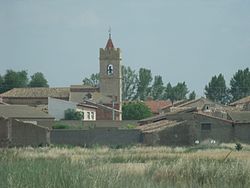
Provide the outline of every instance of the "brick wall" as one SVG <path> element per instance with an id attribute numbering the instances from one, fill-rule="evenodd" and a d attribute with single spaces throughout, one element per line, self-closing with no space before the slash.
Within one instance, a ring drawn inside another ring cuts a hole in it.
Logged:
<path id="1" fill-rule="evenodd" d="M 139 143 L 141 140 L 141 132 L 138 130 L 121 130 L 114 128 L 94 128 L 96 129 L 84 130 L 52 130 L 50 135 L 52 135 L 50 139 L 52 144 L 57 144 L 74 145 L 83 146 L 87 145 L 87 146 L 96 144 L 101 145 L 126 145 Z"/>

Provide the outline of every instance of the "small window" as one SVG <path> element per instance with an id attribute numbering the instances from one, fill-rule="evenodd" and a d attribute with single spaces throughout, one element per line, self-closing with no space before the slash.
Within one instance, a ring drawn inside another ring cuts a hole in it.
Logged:
<path id="1" fill-rule="evenodd" d="M 211 130 L 211 123 L 201 123 L 201 130 Z"/>
<path id="2" fill-rule="evenodd" d="M 90 117 L 90 112 L 87 112 L 87 118 L 89 121 Z"/>
<path id="3" fill-rule="evenodd" d="M 91 119 L 94 120 L 94 112 L 91 112 Z"/>

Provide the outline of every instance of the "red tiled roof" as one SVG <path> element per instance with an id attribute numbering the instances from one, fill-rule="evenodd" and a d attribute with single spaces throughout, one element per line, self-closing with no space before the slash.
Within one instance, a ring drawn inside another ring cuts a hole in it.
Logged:
<path id="1" fill-rule="evenodd" d="M 156 101 L 154 100 L 148 100 L 144 102 L 146 106 L 147 106 L 151 109 L 152 113 L 159 113 L 162 108 L 167 106 L 168 105 L 172 105 L 171 101 L 161 100 Z"/>
<path id="2" fill-rule="evenodd" d="M 113 49 L 114 47 L 113 43 L 111 38 L 109 38 L 106 45 L 105 49 Z"/>

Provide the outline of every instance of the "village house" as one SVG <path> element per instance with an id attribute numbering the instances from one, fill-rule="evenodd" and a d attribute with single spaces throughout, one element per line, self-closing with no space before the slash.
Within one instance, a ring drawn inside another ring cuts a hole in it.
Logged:
<path id="1" fill-rule="evenodd" d="M 62 100 L 49 97 L 48 100 L 48 114 L 56 118 L 56 120 L 66 119 L 65 118 L 65 111 L 69 109 L 76 110 L 74 111 L 82 113 L 82 121 L 95 121 L 96 119 L 96 109 L 98 108 L 92 105 L 88 105 L 84 103 L 77 103 L 75 102 Z"/>

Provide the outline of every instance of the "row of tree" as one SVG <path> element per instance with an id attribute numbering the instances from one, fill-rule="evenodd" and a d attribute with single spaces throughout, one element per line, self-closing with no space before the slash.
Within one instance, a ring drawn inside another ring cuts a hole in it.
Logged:
<path id="1" fill-rule="evenodd" d="M 138 73 L 130 68 L 131 67 L 122 66 L 122 100 L 145 100 L 149 95 L 154 99 L 163 100 L 170 99 L 172 102 L 178 100 L 186 99 L 189 92 L 187 86 L 185 82 L 180 82 L 173 86 L 169 82 L 165 85 L 162 79 L 162 76 L 158 75 L 154 76 L 154 79 L 152 76 L 151 70 L 143 68 L 140 68 Z M 99 73 L 93 74 L 88 78 L 83 78 L 83 84 L 93 86 L 99 86 Z M 194 91 L 189 94 L 189 99 L 193 99 L 197 96 Z"/>
<path id="2" fill-rule="evenodd" d="M 157 75 L 153 78 L 150 69 L 140 68 L 138 73 L 134 70 L 129 67 L 122 66 L 122 71 L 123 81 L 122 88 L 122 96 L 123 100 L 145 100 L 149 96 L 156 100 L 156 99 L 160 100 L 161 99 L 165 100 L 168 99 L 172 101 L 182 100 L 187 98 L 189 91 L 185 82 L 180 82 L 173 86 L 172 87 L 171 83 L 164 84 L 161 76 Z M 231 86 L 227 87 L 226 82 L 223 75 L 221 74 L 213 76 L 209 83 L 205 87 L 205 93 L 206 97 L 214 101 L 224 104 L 235 101 L 246 96 L 250 96 L 250 73 L 249 68 L 242 70 L 238 70 L 233 76 L 230 81 L 230 85 Z M 27 71 L 19 71 L 7 70 L 3 76 L 0 75 L 0 94 L 13 88 L 28 87 L 49 87 L 48 83 L 43 74 L 44 73 L 38 72 L 32 75 L 30 80 L 29 80 Z M 99 74 L 92 74 L 89 78 L 85 78 L 83 81 L 84 84 L 92 86 L 99 86 Z M 189 94 L 189 99 L 193 99 L 197 96 L 194 91 Z"/>
<path id="3" fill-rule="evenodd" d="M 238 70 L 233 76 L 230 81 L 230 87 L 227 87 L 226 82 L 223 75 L 221 74 L 213 76 L 209 83 L 205 87 L 205 93 L 206 97 L 212 100 L 223 104 L 227 104 L 229 103 L 250 95 L 250 73 L 249 68 L 247 68 L 243 70 Z"/>
<path id="4" fill-rule="evenodd" d="M 7 70 L 5 74 L 2 77 L 0 74 L 0 93 L 6 92 L 7 91 L 13 88 L 33 87 L 49 87 L 48 82 L 45 78 L 43 74 L 44 73 L 38 72 L 32 75 L 30 80 L 29 80 L 27 71 L 23 70 L 24 71 L 19 71 Z"/>

